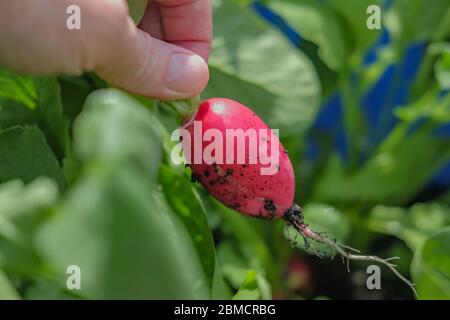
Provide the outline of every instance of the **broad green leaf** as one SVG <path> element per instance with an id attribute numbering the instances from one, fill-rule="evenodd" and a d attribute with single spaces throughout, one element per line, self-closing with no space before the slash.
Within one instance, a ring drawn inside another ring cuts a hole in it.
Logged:
<path id="1" fill-rule="evenodd" d="M 422 244 L 427 237 L 436 231 L 450 224 L 450 208 L 436 203 L 421 203 L 413 205 L 411 208 L 391 207 L 380 205 L 376 206 L 370 213 L 366 222 L 367 227 L 372 231 L 379 232 L 395 236 L 405 241 L 413 251 L 417 250 Z"/>
<path id="2" fill-rule="evenodd" d="M 37 125 L 44 133 L 49 144 L 53 149 L 55 154 L 59 159 L 63 158 L 67 150 L 69 139 L 69 126 L 67 118 L 63 113 L 63 109 L 60 94 L 60 86 L 56 77 L 23 77 L 9 72 L 5 77 L 5 71 L 0 70 L 0 91 L 2 90 L 1 85 L 2 81 L 8 80 L 9 85 L 5 85 L 4 90 L 9 94 L 2 99 L 0 95 L 0 128 L 6 128 L 17 125 Z M 15 83 L 15 88 L 9 82 Z M 23 97 L 30 97 L 28 100 Z"/>
<path id="3" fill-rule="evenodd" d="M 29 109 L 23 104 L 16 101 L 10 100 L 0 100 L 0 129 L 6 129 L 13 126 L 20 125 L 32 125 L 36 124 L 36 119 L 39 118 L 39 110 L 35 109 Z"/>
<path id="4" fill-rule="evenodd" d="M 268 26 L 247 8 L 235 5 L 229 2 L 223 2 L 216 10 L 213 18 L 215 35 L 210 63 L 210 81 L 203 95 L 204 98 L 220 96 L 230 98 L 244 104 L 253 110 L 273 128 L 281 129 L 281 134 L 296 133 L 304 132 L 311 123 L 316 113 L 320 97 L 320 83 L 313 66 L 305 55 L 287 42 L 282 35 Z"/>
<path id="5" fill-rule="evenodd" d="M 159 189 L 143 172 L 141 168 L 131 161 L 116 161 L 112 163 L 103 163 L 93 164 L 69 193 L 52 218 L 41 227 L 35 239 L 38 250 L 48 263 L 48 268 L 64 287 L 67 275 L 65 273 L 68 266 L 77 264 L 81 269 L 81 289 L 78 293 L 88 298 L 111 299 L 206 299 L 211 297 L 206 278 L 193 242 L 184 226 L 170 209 Z"/>
<path id="6" fill-rule="evenodd" d="M 119 159 L 133 159 L 141 165 L 150 176 L 154 176 L 158 169 L 158 160 L 151 161 L 151 159 L 161 159 L 161 137 L 157 131 L 158 125 L 148 110 L 134 98 L 116 89 L 100 89 L 90 94 L 86 100 L 82 112 L 74 123 L 74 133 L 75 137 L 74 148 L 77 156 L 83 161 L 95 159 L 101 159 L 105 161 L 113 161 Z"/>
<path id="7" fill-rule="evenodd" d="M 0 300 L 17 300 L 21 298 L 13 286 L 10 282 L 7 276 L 3 273 L 1 269 L 0 270 Z"/>
<path id="8" fill-rule="evenodd" d="M 45 134 L 50 145 L 54 148 L 56 155 L 61 159 L 66 153 L 69 141 L 69 127 L 68 120 L 63 113 L 63 109 L 61 97 L 61 89 L 57 77 L 46 77 L 44 78 L 36 78 L 34 82 L 35 84 L 37 95 L 37 103 L 39 110 L 42 115 L 42 120 L 45 124 L 40 125 Z"/>
<path id="9" fill-rule="evenodd" d="M 306 0 L 272 0 L 268 3 L 272 9 L 283 17 L 294 28 L 300 33 L 301 37 L 310 41 L 318 45 L 318 53 L 321 59 L 333 70 L 339 70 L 344 66 L 350 53 L 350 45 L 347 41 L 345 34 L 346 30 L 338 16 L 334 13 L 332 9 L 317 2 Z"/>
<path id="10" fill-rule="evenodd" d="M 191 182 L 166 165 L 162 165 L 160 169 L 159 180 L 163 187 L 165 196 L 171 208 L 178 216 L 188 231 L 194 243 L 200 258 L 204 270 L 208 279 L 209 284 L 211 287 L 216 269 L 215 263 L 216 257 L 213 239 L 209 228 L 205 210 L 200 198 L 196 191 L 193 187 Z"/>
<path id="11" fill-rule="evenodd" d="M 367 12 L 368 7 L 371 5 L 377 5 L 381 7 L 381 0 L 345 0 L 345 4 L 340 0 L 325 0 L 323 4 L 333 9 L 336 13 L 340 14 L 345 22 L 349 26 L 346 32 L 347 42 L 353 44 L 354 50 L 359 50 L 360 54 L 365 49 L 372 45 L 373 43 L 379 35 L 380 30 L 376 29 L 372 30 L 367 28 L 367 19 L 371 16 Z M 381 16 L 384 14 L 381 11 Z"/>
<path id="12" fill-rule="evenodd" d="M 443 39 L 449 34 L 450 26 L 450 8 L 448 0 L 434 0 L 432 6 L 429 5 L 429 1 L 423 0 L 395 0 L 384 15 L 384 21 L 394 41 L 402 45 L 407 45 L 407 43 L 415 41 L 422 41 Z"/>
<path id="13" fill-rule="evenodd" d="M 29 182 L 40 176 L 46 176 L 55 180 L 61 190 L 65 188 L 65 181 L 59 164 L 55 156 L 49 147 L 42 132 L 35 126 L 30 126 L 20 127 L 16 126 L 0 132 L 0 182 L 4 182 L 13 179 L 19 178 L 25 182 Z"/>
<path id="14" fill-rule="evenodd" d="M 68 265 L 79 265 L 83 273 L 81 295 L 90 298 L 173 298 L 211 298 L 211 292 L 195 246 L 186 229 L 169 207 L 154 179 L 161 159 L 161 142 L 154 130 L 153 118 L 147 109 L 134 99 L 116 89 L 98 90 L 90 95 L 74 126 L 74 143 L 77 154 L 85 165 L 81 177 L 56 212 L 54 218 L 43 226 L 36 238 L 38 248 L 48 263 L 48 267 L 63 286 L 66 278 L 65 271 Z"/>
<path id="15" fill-rule="evenodd" d="M 40 258 L 33 249 L 32 238 L 34 230 L 45 217 L 45 210 L 54 204 L 57 199 L 58 193 L 57 187 L 53 181 L 47 178 L 38 178 L 26 186 L 21 180 L 15 180 L 0 184 L 0 268 L 11 270 L 28 276 L 38 274 L 41 270 L 42 263 Z"/>
<path id="16" fill-rule="evenodd" d="M 416 285 L 419 295 L 421 299 L 435 299 L 446 300 L 450 299 L 450 227 L 446 227 L 427 238 L 420 250 L 416 252 L 412 267 L 412 271 L 413 279 Z"/>
<path id="17" fill-rule="evenodd" d="M 318 204 L 312 203 L 307 205 L 303 209 L 306 223 L 315 231 L 324 233 L 329 239 L 335 239 L 340 243 L 344 244 L 350 233 L 351 227 L 350 223 L 346 217 L 340 212 L 334 208 L 323 204 Z M 317 249 L 324 254 L 329 256 L 335 253 L 322 243 L 310 242 L 308 247 L 306 247 L 302 237 L 293 227 L 290 226 L 285 228 L 285 236 L 291 243 L 293 245 L 307 251 L 307 252 L 311 253 L 313 249 Z"/>
<path id="18" fill-rule="evenodd" d="M 0 69 L 0 107 L 1 105 L 1 100 L 12 100 L 19 103 L 25 105 L 28 109 L 32 109 L 36 108 L 36 101 L 37 97 L 36 90 L 34 86 L 33 79 L 27 76 L 23 76 L 9 72 L 5 70 Z"/>

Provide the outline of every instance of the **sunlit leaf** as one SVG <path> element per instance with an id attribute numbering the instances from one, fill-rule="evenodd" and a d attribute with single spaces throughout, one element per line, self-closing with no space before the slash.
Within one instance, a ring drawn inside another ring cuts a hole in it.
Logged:
<path id="1" fill-rule="evenodd" d="M 28 108 L 32 109 L 36 108 L 36 102 L 37 96 L 35 87 L 32 78 L 27 76 L 23 76 L 9 72 L 5 70 L 0 69 L 0 99 L 11 100 L 15 101 L 24 105 Z"/>
<path id="2" fill-rule="evenodd" d="M 450 299 L 450 257 L 448 253 L 450 252 L 450 227 L 447 227 L 430 236 L 424 243 L 420 250 L 416 253 L 413 264 L 412 269 L 413 278 L 416 284 L 421 299 L 437 299 L 446 300 Z"/>
<path id="3" fill-rule="evenodd" d="M 286 19 L 288 23 L 300 33 L 301 37 L 310 41 L 318 45 L 319 55 L 329 68 L 336 70 L 340 69 L 345 66 L 346 60 L 350 54 L 350 43 L 348 43 L 345 35 L 346 29 L 339 18 L 330 7 L 324 5 L 316 2 L 305 0 L 274 0 L 269 2 L 269 6 L 276 12 Z"/>

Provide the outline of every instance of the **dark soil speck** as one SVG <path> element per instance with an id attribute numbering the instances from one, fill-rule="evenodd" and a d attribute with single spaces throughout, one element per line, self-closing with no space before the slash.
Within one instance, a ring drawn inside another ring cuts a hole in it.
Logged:
<path id="1" fill-rule="evenodd" d="M 194 182 L 199 182 L 200 180 L 200 178 L 197 174 L 193 173 L 191 175 L 191 182 L 196 183 Z"/>

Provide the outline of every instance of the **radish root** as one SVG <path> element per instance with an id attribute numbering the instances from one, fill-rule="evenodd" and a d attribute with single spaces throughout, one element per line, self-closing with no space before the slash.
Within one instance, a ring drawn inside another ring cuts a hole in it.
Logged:
<path id="1" fill-rule="evenodd" d="M 304 217 L 302 209 L 297 205 L 294 204 L 292 208 L 286 211 L 284 218 L 288 224 L 297 230 L 303 238 L 305 244 L 305 248 L 308 249 L 310 240 L 322 243 L 333 249 L 335 253 L 339 254 L 342 258 L 344 263 L 346 262 L 348 272 L 350 272 L 350 260 L 357 261 L 361 261 L 374 262 L 385 265 L 387 267 L 400 279 L 410 287 L 417 299 L 418 298 L 418 294 L 415 288 L 415 285 L 400 273 L 396 268 L 397 266 L 390 261 L 394 260 L 398 260 L 400 257 L 394 257 L 383 259 L 377 256 L 365 255 L 361 255 L 359 250 L 350 247 L 339 243 L 334 240 L 327 238 L 323 233 L 317 232 L 309 228 L 308 224 L 304 223 Z M 320 258 L 323 258 L 323 254 L 316 249 L 313 249 L 313 253 Z"/>

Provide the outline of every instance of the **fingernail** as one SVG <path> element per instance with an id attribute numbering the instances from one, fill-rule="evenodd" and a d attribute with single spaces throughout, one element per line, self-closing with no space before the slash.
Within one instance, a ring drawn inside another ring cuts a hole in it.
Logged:
<path id="1" fill-rule="evenodd" d="M 171 90 L 185 93 L 192 92 L 197 92 L 204 84 L 206 63 L 201 57 L 197 55 L 178 53 L 174 53 L 171 57 L 168 69 L 168 73 L 166 85 Z"/>

